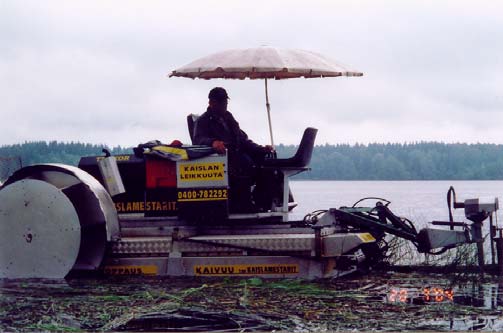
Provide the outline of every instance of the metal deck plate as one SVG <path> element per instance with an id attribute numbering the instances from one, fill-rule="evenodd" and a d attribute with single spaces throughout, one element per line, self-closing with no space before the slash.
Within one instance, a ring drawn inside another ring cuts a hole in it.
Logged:
<path id="1" fill-rule="evenodd" d="M 201 236 L 191 237 L 190 239 L 197 242 L 184 242 L 180 245 L 180 249 L 187 252 L 196 251 L 210 250 L 209 247 L 215 248 L 215 246 L 204 244 L 198 244 L 197 241 L 209 242 L 219 244 L 226 244 L 264 250 L 279 251 L 310 251 L 314 249 L 314 234 L 260 234 L 258 235 L 233 235 L 211 236 Z"/>
<path id="2" fill-rule="evenodd" d="M 81 234 L 78 216 L 70 200 L 56 187 L 46 182 L 32 179 L 26 179 L 12 184 L 0 189 L 0 278 L 28 278 L 32 277 L 63 278 L 71 269 L 75 262 L 79 251 Z"/>
<path id="3" fill-rule="evenodd" d="M 250 249 L 269 251 L 286 255 L 290 253 L 308 253 L 314 256 L 315 242 L 314 234 L 259 234 L 257 235 L 208 235 L 191 237 L 185 240 L 174 240 L 170 237 L 128 237 L 112 243 L 112 253 L 119 255 L 162 255 L 190 253 L 190 254 L 203 253 L 225 252 L 234 253 L 241 250 Z M 372 240 L 366 240 L 362 237 L 370 234 L 347 233 L 349 234 L 334 234 L 321 237 L 323 251 L 322 257 L 334 257 L 339 256 L 356 248 L 362 244 Z"/>
<path id="4" fill-rule="evenodd" d="M 166 254 L 171 252 L 171 245 L 172 245 L 170 237 L 143 237 L 141 238 L 124 238 L 120 240 L 116 241 L 112 243 L 112 252 L 115 254 L 120 254 L 124 255 L 131 254 L 144 254 L 155 255 Z"/>
<path id="5" fill-rule="evenodd" d="M 314 235 L 306 234 L 268 234 L 264 235 L 236 235 L 214 236 L 202 236 L 192 237 L 186 240 L 172 241 L 172 237 L 152 237 L 124 238 L 118 241 L 112 243 L 112 252 L 116 254 L 142 254 L 157 255 L 173 253 L 201 253 L 218 251 L 223 252 L 234 252 L 238 251 L 233 246 L 247 247 L 260 250 L 267 250 L 287 253 L 301 251 L 312 251 L 314 244 Z M 210 242 L 214 244 L 205 244 L 201 242 Z M 230 248 L 224 245 L 232 245 Z"/>

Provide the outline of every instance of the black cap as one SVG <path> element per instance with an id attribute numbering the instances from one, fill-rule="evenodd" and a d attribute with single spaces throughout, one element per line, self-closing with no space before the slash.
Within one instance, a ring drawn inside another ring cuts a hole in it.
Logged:
<path id="1" fill-rule="evenodd" d="M 211 89 L 207 98 L 219 101 L 221 101 L 229 98 L 225 89 L 221 87 L 216 87 L 212 89 Z"/>

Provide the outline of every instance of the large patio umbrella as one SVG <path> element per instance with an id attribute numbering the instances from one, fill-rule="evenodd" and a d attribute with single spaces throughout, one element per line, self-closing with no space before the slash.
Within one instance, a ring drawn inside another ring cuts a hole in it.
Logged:
<path id="1" fill-rule="evenodd" d="M 274 147 L 268 92 L 267 79 L 274 79 L 278 80 L 303 77 L 310 78 L 349 76 L 362 76 L 363 72 L 358 72 L 317 53 L 303 50 L 268 47 L 259 47 L 244 49 L 232 49 L 212 54 L 196 60 L 171 72 L 169 76 L 205 79 L 213 79 L 217 78 L 228 79 L 265 79 L 265 96 L 271 143 Z"/>

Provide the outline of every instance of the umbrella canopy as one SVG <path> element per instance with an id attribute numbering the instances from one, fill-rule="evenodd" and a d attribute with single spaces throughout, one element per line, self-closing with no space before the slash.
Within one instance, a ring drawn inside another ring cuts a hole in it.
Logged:
<path id="1" fill-rule="evenodd" d="M 283 79 L 304 77 L 309 78 L 346 76 L 362 76 L 363 73 L 353 70 L 324 56 L 314 52 L 295 49 L 286 49 L 270 47 L 259 47 L 244 49 L 232 49 L 220 52 L 201 58 L 173 71 L 169 76 L 208 79 L 220 78 L 229 79 Z"/>
<path id="2" fill-rule="evenodd" d="M 270 113 L 270 106 L 268 96 L 267 79 L 274 79 L 278 80 L 303 77 L 310 78 L 347 76 L 362 76 L 363 73 L 351 69 L 324 56 L 314 52 L 296 49 L 287 49 L 271 47 L 259 47 L 244 49 L 232 49 L 212 54 L 194 61 L 170 73 L 169 77 L 181 77 L 207 79 L 214 79 L 218 78 L 225 79 L 265 79 L 266 104 L 268 115 L 271 144 L 274 145 Z"/>

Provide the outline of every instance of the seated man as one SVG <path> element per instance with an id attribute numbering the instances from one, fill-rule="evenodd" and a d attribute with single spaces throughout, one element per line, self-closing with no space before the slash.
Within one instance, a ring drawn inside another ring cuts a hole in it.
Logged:
<path id="1" fill-rule="evenodd" d="M 257 144 L 250 140 L 245 132 L 241 130 L 238 123 L 227 109 L 229 98 L 225 89 L 219 87 L 215 87 L 209 93 L 209 105 L 206 112 L 197 119 L 194 129 L 194 144 L 207 145 L 213 147 L 217 152 L 223 154 L 227 148 L 229 163 L 229 171 L 231 210 L 240 211 L 240 212 L 250 210 L 251 200 L 251 187 L 254 175 L 253 167 L 261 163 L 267 153 L 272 152 L 273 148 L 270 146 L 262 146 Z"/>

